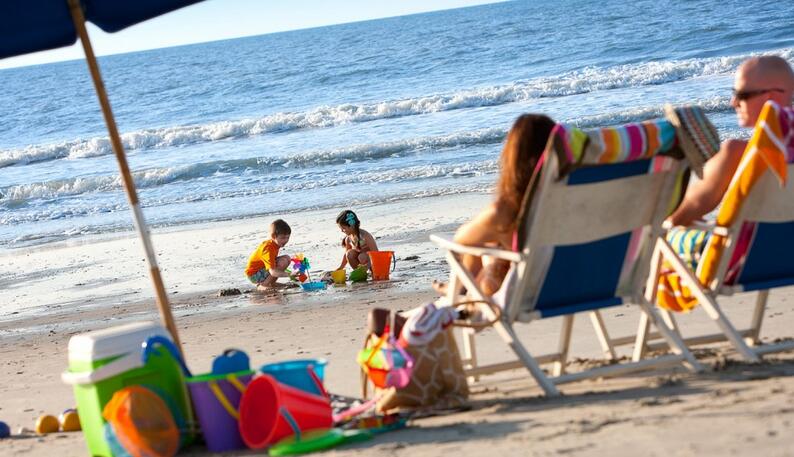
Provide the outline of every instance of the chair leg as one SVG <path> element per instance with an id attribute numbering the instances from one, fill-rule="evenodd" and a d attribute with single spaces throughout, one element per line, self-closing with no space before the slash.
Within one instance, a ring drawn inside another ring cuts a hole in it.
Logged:
<path id="1" fill-rule="evenodd" d="M 679 327 L 672 313 L 665 309 L 657 309 L 664 322 L 669 328 L 680 336 L 681 334 Z"/>
<path id="2" fill-rule="evenodd" d="M 650 328 L 647 316 L 642 313 L 635 343 L 635 347 L 632 359 L 635 361 L 641 360 L 649 348 L 647 341 L 654 338 L 649 336 Z M 679 335 L 686 344 L 686 341 L 681 334 L 680 329 L 672 313 L 666 309 L 656 308 L 657 312 L 660 316 L 664 324 L 672 331 Z"/>
<path id="3" fill-rule="evenodd" d="M 757 353 L 750 348 L 744 341 L 741 336 L 726 317 L 719 306 L 713 298 L 705 294 L 697 294 L 698 301 L 710 318 L 716 322 L 724 334 L 734 347 L 742 356 L 746 360 L 752 362 L 759 362 L 760 358 Z"/>
<path id="4" fill-rule="evenodd" d="M 688 368 L 693 372 L 698 372 L 703 369 L 701 364 L 697 361 L 692 353 L 686 346 L 684 342 L 678 334 L 674 332 L 665 324 L 653 306 L 646 302 L 642 302 L 641 306 L 644 312 L 653 325 L 658 328 L 660 332 L 674 353 L 683 355 L 687 363 Z"/>
<path id="5" fill-rule="evenodd" d="M 475 342 L 475 336 L 476 332 L 472 329 L 468 328 L 464 328 L 462 331 L 462 338 L 463 342 L 464 356 L 467 361 L 465 368 L 475 368 L 478 366 Z M 479 376 L 472 376 L 467 379 L 471 383 L 479 381 Z"/>
<path id="6" fill-rule="evenodd" d="M 746 360 L 756 362 L 760 360 L 759 356 L 746 344 L 733 326 L 724 315 L 713 297 L 704 292 L 699 281 L 687 267 L 686 267 L 670 245 L 661 239 L 658 244 L 664 252 L 665 257 L 675 270 L 689 285 L 691 292 L 711 319 L 716 321 L 721 330 L 733 345 Z"/>
<path id="7" fill-rule="evenodd" d="M 518 339 L 513 328 L 509 323 L 503 321 L 499 321 L 494 324 L 495 330 L 499 333 L 502 338 L 515 353 L 544 391 L 547 396 L 559 396 L 560 393 L 552 381 L 543 371 L 535 360 Z"/>
<path id="8" fill-rule="evenodd" d="M 565 371 L 570 344 L 571 337 L 574 318 L 574 315 L 565 315 L 563 320 L 558 347 L 558 359 L 554 362 L 553 369 L 553 376 L 559 376 L 566 372 Z"/>
<path id="9" fill-rule="evenodd" d="M 617 358 L 615 350 L 603 320 L 603 318 L 600 312 L 598 310 L 590 312 L 591 322 L 598 338 L 605 356 L 609 360 L 614 360 Z"/>
<path id="10" fill-rule="evenodd" d="M 632 361 L 637 362 L 643 358 L 648 348 L 647 344 L 650 327 L 650 322 L 648 316 L 645 312 L 641 312 L 640 318 L 636 337 L 632 357 Z"/>
<path id="11" fill-rule="evenodd" d="M 654 246 L 652 254 L 649 273 L 645 289 L 645 298 L 651 306 L 655 306 L 658 289 L 657 290 L 663 259 L 663 248 L 664 240 L 658 237 Z M 649 317 L 647 313 L 641 312 L 632 358 L 632 362 L 639 362 L 644 356 L 648 348 L 647 344 L 650 328 Z"/>
<path id="12" fill-rule="evenodd" d="M 758 293 L 750 327 L 750 332 L 745 339 L 748 345 L 754 346 L 759 344 L 760 338 L 760 332 L 768 298 L 769 290 L 763 290 Z"/>

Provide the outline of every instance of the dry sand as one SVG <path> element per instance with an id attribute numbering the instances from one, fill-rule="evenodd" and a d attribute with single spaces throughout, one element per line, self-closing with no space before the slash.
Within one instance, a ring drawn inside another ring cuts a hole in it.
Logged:
<path id="1" fill-rule="evenodd" d="M 524 370 L 484 378 L 474 386 L 470 411 L 413 420 L 407 429 L 381 435 L 372 441 L 330 450 L 329 455 L 567 455 L 663 456 L 726 455 L 794 456 L 794 354 L 767 356 L 762 364 L 745 364 L 724 344 L 696 352 L 708 371 L 695 376 L 677 368 L 614 379 L 588 381 L 562 386 L 563 398 L 547 399 Z M 395 250 L 400 261 L 392 281 L 330 289 L 312 294 L 293 291 L 269 297 L 252 291 L 240 272 L 245 259 L 260 237 L 268 219 L 223 222 L 155 231 L 154 239 L 190 367 L 195 372 L 208 371 L 212 357 L 230 346 L 247 350 L 254 366 L 289 358 L 324 357 L 330 360 L 326 374 L 326 386 L 335 393 L 354 396 L 360 391 L 355 356 L 363 337 L 367 311 L 375 306 L 406 310 L 434 298 L 428 282 L 447 273 L 439 252 L 427 240 L 427 233 L 450 232 L 486 202 L 486 195 L 469 195 L 390 204 L 359 210 L 365 227 L 377 235 L 382 248 Z M 70 335 L 131 320 L 157 320 L 137 241 L 127 236 L 6 253 L 0 257 L 0 380 L 0 417 L 16 433 L 20 427 L 32 428 L 41 413 L 55 414 L 74 405 L 70 388 L 59 381 L 67 359 L 66 346 Z M 305 252 L 317 269 L 334 269 L 341 255 L 333 219 L 337 211 L 318 211 L 287 216 L 295 231 L 287 252 Z M 81 433 L 61 433 L 40 437 L 28 434 L 0 441 L 0 455 L 49 456 L 87 455 Z M 769 339 L 791 336 L 794 319 L 794 288 L 773 291 L 763 333 Z M 518 327 L 530 352 L 543 353 L 556 348 L 558 318 Z M 571 369 L 601 354 L 588 318 L 578 318 L 575 325 L 571 356 L 581 358 Z M 638 313 L 632 306 L 621 306 L 604 311 L 605 322 L 613 336 L 627 335 L 636 329 Z M 492 331 L 481 334 L 480 358 L 505 361 L 511 354 Z M 749 321 L 753 295 L 742 295 L 725 300 L 726 310 L 740 328 Z M 717 328 L 698 310 L 680 320 L 686 334 L 713 332 Z M 248 293 L 229 297 L 216 297 L 217 289 L 237 287 Z M 188 455 L 208 455 L 199 447 Z"/>

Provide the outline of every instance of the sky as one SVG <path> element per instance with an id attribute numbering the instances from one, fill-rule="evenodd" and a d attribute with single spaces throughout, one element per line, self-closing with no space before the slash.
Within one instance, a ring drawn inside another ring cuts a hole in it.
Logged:
<path id="1" fill-rule="evenodd" d="M 113 34 L 106 33 L 89 23 L 88 31 L 95 54 L 99 56 L 270 33 L 321 26 L 470 6 L 496 2 L 501 0 L 271 0 L 207 0 L 133 26 Z M 82 46 L 78 43 L 69 47 L 0 60 L 0 68 L 7 68 L 83 58 Z"/>

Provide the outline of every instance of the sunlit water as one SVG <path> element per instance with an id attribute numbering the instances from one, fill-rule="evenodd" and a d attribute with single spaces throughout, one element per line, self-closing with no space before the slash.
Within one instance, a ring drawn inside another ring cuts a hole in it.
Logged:
<path id="1" fill-rule="evenodd" d="M 170 225 L 313 208 L 353 206 L 381 201 L 488 190 L 493 185 L 501 143 L 514 117 L 525 112 L 545 112 L 557 120 L 590 127 L 659 117 L 663 103 L 700 105 L 725 137 L 740 136 L 729 102 L 733 71 L 749 55 L 772 52 L 794 61 L 794 7 L 735 1 L 638 2 L 566 0 L 514 2 L 268 35 L 100 58 L 100 63 L 148 221 L 155 225 Z M 90 234 L 131 229 L 132 222 L 114 159 L 84 61 L 0 70 L 0 248 L 13 248 Z"/>

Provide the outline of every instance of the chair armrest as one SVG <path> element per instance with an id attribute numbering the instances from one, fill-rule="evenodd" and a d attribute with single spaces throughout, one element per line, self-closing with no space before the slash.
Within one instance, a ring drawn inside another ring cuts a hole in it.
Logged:
<path id="1" fill-rule="evenodd" d="M 437 235 L 430 235 L 431 240 L 442 248 L 456 253 L 473 255 L 480 257 L 485 255 L 513 262 L 519 262 L 523 260 L 522 254 L 517 252 L 495 248 L 468 246 L 457 243 L 448 238 Z"/>
<path id="2" fill-rule="evenodd" d="M 692 228 L 707 231 L 711 231 L 717 226 L 712 222 L 710 222 L 702 220 L 694 220 L 689 227 Z"/>
<path id="3" fill-rule="evenodd" d="M 729 228 L 722 226 L 718 226 L 712 222 L 700 221 L 695 221 L 686 227 L 705 231 L 709 231 L 715 234 L 722 236 L 727 236 L 729 233 Z M 670 220 L 665 220 L 661 227 L 667 231 L 675 227 L 668 221 Z"/>

